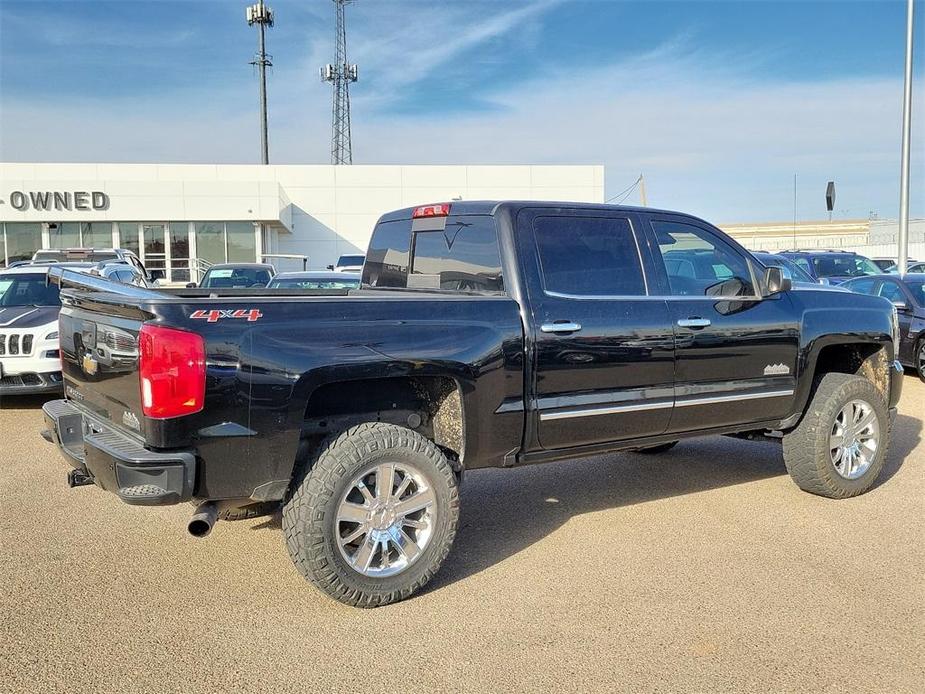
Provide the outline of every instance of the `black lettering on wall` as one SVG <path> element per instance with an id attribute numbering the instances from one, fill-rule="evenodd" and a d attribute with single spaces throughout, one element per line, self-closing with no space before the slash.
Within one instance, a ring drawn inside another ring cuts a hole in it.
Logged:
<path id="1" fill-rule="evenodd" d="M 22 211 L 27 210 L 29 205 L 28 199 L 22 191 L 13 191 L 10 195 L 10 204 L 16 209 Z"/>
<path id="2" fill-rule="evenodd" d="M 74 205 L 77 210 L 86 211 L 90 211 L 89 197 L 89 193 L 83 191 L 74 192 Z"/>
<path id="3" fill-rule="evenodd" d="M 62 193 L 58 192 L 54 192 L 54 206 L 56 210 L 72 210 L 71 199 L 71 194 L 67 192 Z"/>

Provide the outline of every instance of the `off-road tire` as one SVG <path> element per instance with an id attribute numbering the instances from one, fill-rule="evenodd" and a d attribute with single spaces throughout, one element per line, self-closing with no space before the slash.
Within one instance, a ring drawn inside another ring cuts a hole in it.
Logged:
<path id="1" fill-rule="evenodd" d="M 357 425 L 322 442 L 293 481 L 283 506 L 282 524 L 290 557 L 301 574 L 319 589 L 333 598 L 352 606 L 375 607 L 406 599 L 424 586 L 436 573 L 448 554 L 456 534 L 459 515 L 459 497 L 456 476 L 448 459 L 434 443 L 412 430 L 396 425 L 376 422 Z M 366 468 L 385 461 L 405 462 L 412 465 L 425 476 L 435 495 L 435 517 L 432 536 L 422 554 L 409 566 L 398 574 L 382 577 L 365 576 L 351 567 L 342 555 L 335 536 L 337 508 L 351 481 Z"/>
<path id="2" fill-rule="evenodd" d="M 675 447 L 680 442 L 676 441 L 667 442 L 667 443 L 641 448 L 635 449 L 635 452 L 647 454 L 657 454 L 665 452 Z"/>
<path id="3" fill-rule="evenodd" d="M 223 509 L 218 514 L 218 519 L 228 521 L 244 520 L 271 515 L 280 508 L 280 501 L 274 501 L 272 502 L 258 502 L 240 507 Z"/>
<path id="4" fill-rule="evenodd" d="M 819 382 L 815 393 L 800 423 L 783 437 L 783 455 L 786 467 L 793 481 L 804 491 L 831 498 L 846 498 L 859 495 L 869 490 L 882 470 L 889 447 L 891 422 L 887 408 L 875 386 L 863 376 L 828 372 Z M 864 474 L 853 480 L 844 478 L 835 470 L 830 447 L 830 435 L 837 415 L 846 404 L 855 399 L 865 400 L 876 413 L 880 429 L 880 438 L 873 460 Z"/>

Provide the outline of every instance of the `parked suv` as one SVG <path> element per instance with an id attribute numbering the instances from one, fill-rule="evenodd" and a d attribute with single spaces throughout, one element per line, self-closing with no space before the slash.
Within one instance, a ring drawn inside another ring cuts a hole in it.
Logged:
<path id="1" fill-rule="evenodd" d="M 864 276 L 881 274 L 882 270 L 872 261 L 864 256 L 848 251 L 818 250 L 781 251 L 780 255 L 787 257 L 817 281 L 822 281 L 832 284 L 838 284 L 851 278 Z"/>

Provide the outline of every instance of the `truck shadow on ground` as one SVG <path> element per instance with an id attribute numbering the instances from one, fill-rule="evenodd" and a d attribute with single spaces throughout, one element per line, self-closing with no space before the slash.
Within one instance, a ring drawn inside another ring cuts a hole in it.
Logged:
<path id="1" fill-rule="evenodd" d="M 559 528 L 572 517 L 592 512 L 648 502 L 786 475 L 780 444 L 773 442 L 753 442 L 724 437 L 684 440 L 674 449 L 666 453 L 650 455 L 629 452 L 593 458 L 507 470 L 486 470 L 474 472 L 468 476 L 462 489 L 462 517 L 453 550 L 441 570 L 426 590 L 435 590 L 478 573 L 531 546 Z M 894 425 L 894 436 L 886 464 L 875 486 L 883 485 L 898 472 L 907 456 L 919 444 L 922 422 L 915 418 L 899 415 Z M 793 494 L 802 493 L 794 485 Z"/>

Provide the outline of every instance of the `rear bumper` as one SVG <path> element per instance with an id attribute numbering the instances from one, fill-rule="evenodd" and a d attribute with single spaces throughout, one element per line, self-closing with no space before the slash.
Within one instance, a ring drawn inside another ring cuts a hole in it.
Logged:
<path id="1" fill-rule="evenodd" d="M 114 493 L 125 503 L 133 505 L 170 505 L 190 500 L 192 496 L 197 457 L 190 451 L 161 452 L 148 450 L 137 441 L 118 432 L 104 422 L 93 417 L 75 407 L 65 400 L 53 400 L 42 405 L 47 430 L 42 433 L 44 439 L 56 444 L 68 463 L 102 489 Z"/>

